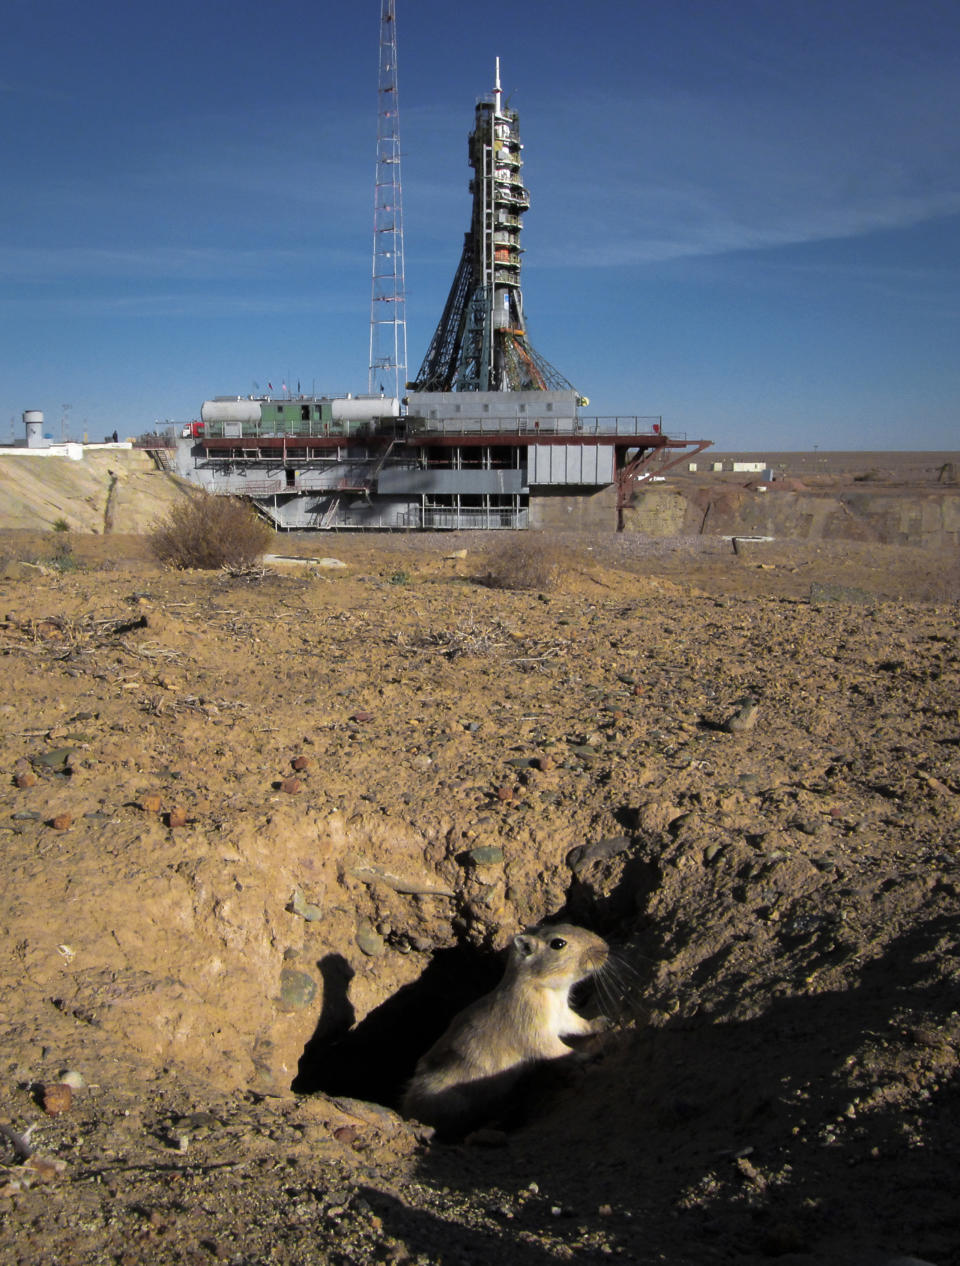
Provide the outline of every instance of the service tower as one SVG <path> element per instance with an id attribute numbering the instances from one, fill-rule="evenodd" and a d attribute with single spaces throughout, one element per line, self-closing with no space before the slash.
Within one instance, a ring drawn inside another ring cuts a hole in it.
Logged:
<path id="1" fill-rule="evenodd" d="M 522 181 L 522 149 L 517 112 L 503 106 L 499 62 L 497 57 L 493 93 L 476 104 L 475 127 L 469 138 L 469 163 L 475 173 L 470 184 L 473 200 L 471 227 L 465 238 L 461 259 L 439 324 L 412 387 L 418 392 L 572 390 L 571 384 L 533 349 L 527 340 L 521 285 L 521 218 L 531 201 Z"/>

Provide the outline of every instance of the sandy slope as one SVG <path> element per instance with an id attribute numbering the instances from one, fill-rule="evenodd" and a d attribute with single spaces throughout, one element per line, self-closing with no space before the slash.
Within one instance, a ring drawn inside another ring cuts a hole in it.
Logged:
<path id="1" fill-rule="evenodd" d="M 0 454 L 0 530 L 49 530 L 61 518 L 73 531 L 102 533 L 105 529 L 122 533 L 145 532 L 183 493 L 175 480 L 157 470 L 148 454 L 139 450 L 87 449 L 82 462 L 63 457 L 34 457 Z"/>

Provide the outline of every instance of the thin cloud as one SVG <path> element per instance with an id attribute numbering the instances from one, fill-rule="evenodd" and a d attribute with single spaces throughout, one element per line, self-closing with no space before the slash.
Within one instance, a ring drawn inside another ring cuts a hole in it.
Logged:
<path id="1" fill-rule="evenodd" d="M 850 85 L 824 100 L 808 89 L 780 101 L 717 100 L 681 93 L 631 102 L 582 103 L 576 116 L 563 120 L 564 152 L 548 134 L 530 180 L 534 202 L 530 215 L 539 237 L 534 267 L 619 267 L 863 235 L 912 225 L 960 212 L 960 141 L 949 121 L 960 111 L 960 86 L 926 76 L 877 89 Z M 610 119 L 636 118 L 635 132 L 610 131 Z M 569 152 L 584 155 L 570 179 Z"/>

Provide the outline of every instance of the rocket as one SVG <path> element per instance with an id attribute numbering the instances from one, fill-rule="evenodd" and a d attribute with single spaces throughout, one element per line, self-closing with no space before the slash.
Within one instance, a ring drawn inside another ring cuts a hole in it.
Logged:
<path id="1" fill-rule="evenodd" d="M 496 57 L 493 93 L 478 103 L 468 149 L 473 178 L 470 183 L 473 200 L 470 230 L 466 233 L 460 262 L 440 321 L 414 384 L 418 391 L 507 391 L 569 388 L 571 384 L 531 348 L 526 335 L 521 284 L 521 218 L 530 206 L 530 196 L 522 181 L 522 149 L 517 112 L 503 106 L 500 57 Z"/>

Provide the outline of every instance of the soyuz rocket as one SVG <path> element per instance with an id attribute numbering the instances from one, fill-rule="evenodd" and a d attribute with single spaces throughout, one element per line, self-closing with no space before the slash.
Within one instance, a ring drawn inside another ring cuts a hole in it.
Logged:
<path id="1" fill-rule="evenodd" d="M 498 56 L 493 93 L 477 103 L 474 129 L 469 138 L 469 162 L 474 174 L 469 186 L 473 197 L 471 225 L 465 237 L 462 255 L 442 316 L 413 387 L 421 391 L 514 391 L 570 388 L 570 383 L 533 350 L 527 339 L 521 285 L 521 218 L 530 206 L 529 192 L 522 183 L 522 148 L 517 111 L 504 107 Z"/>

